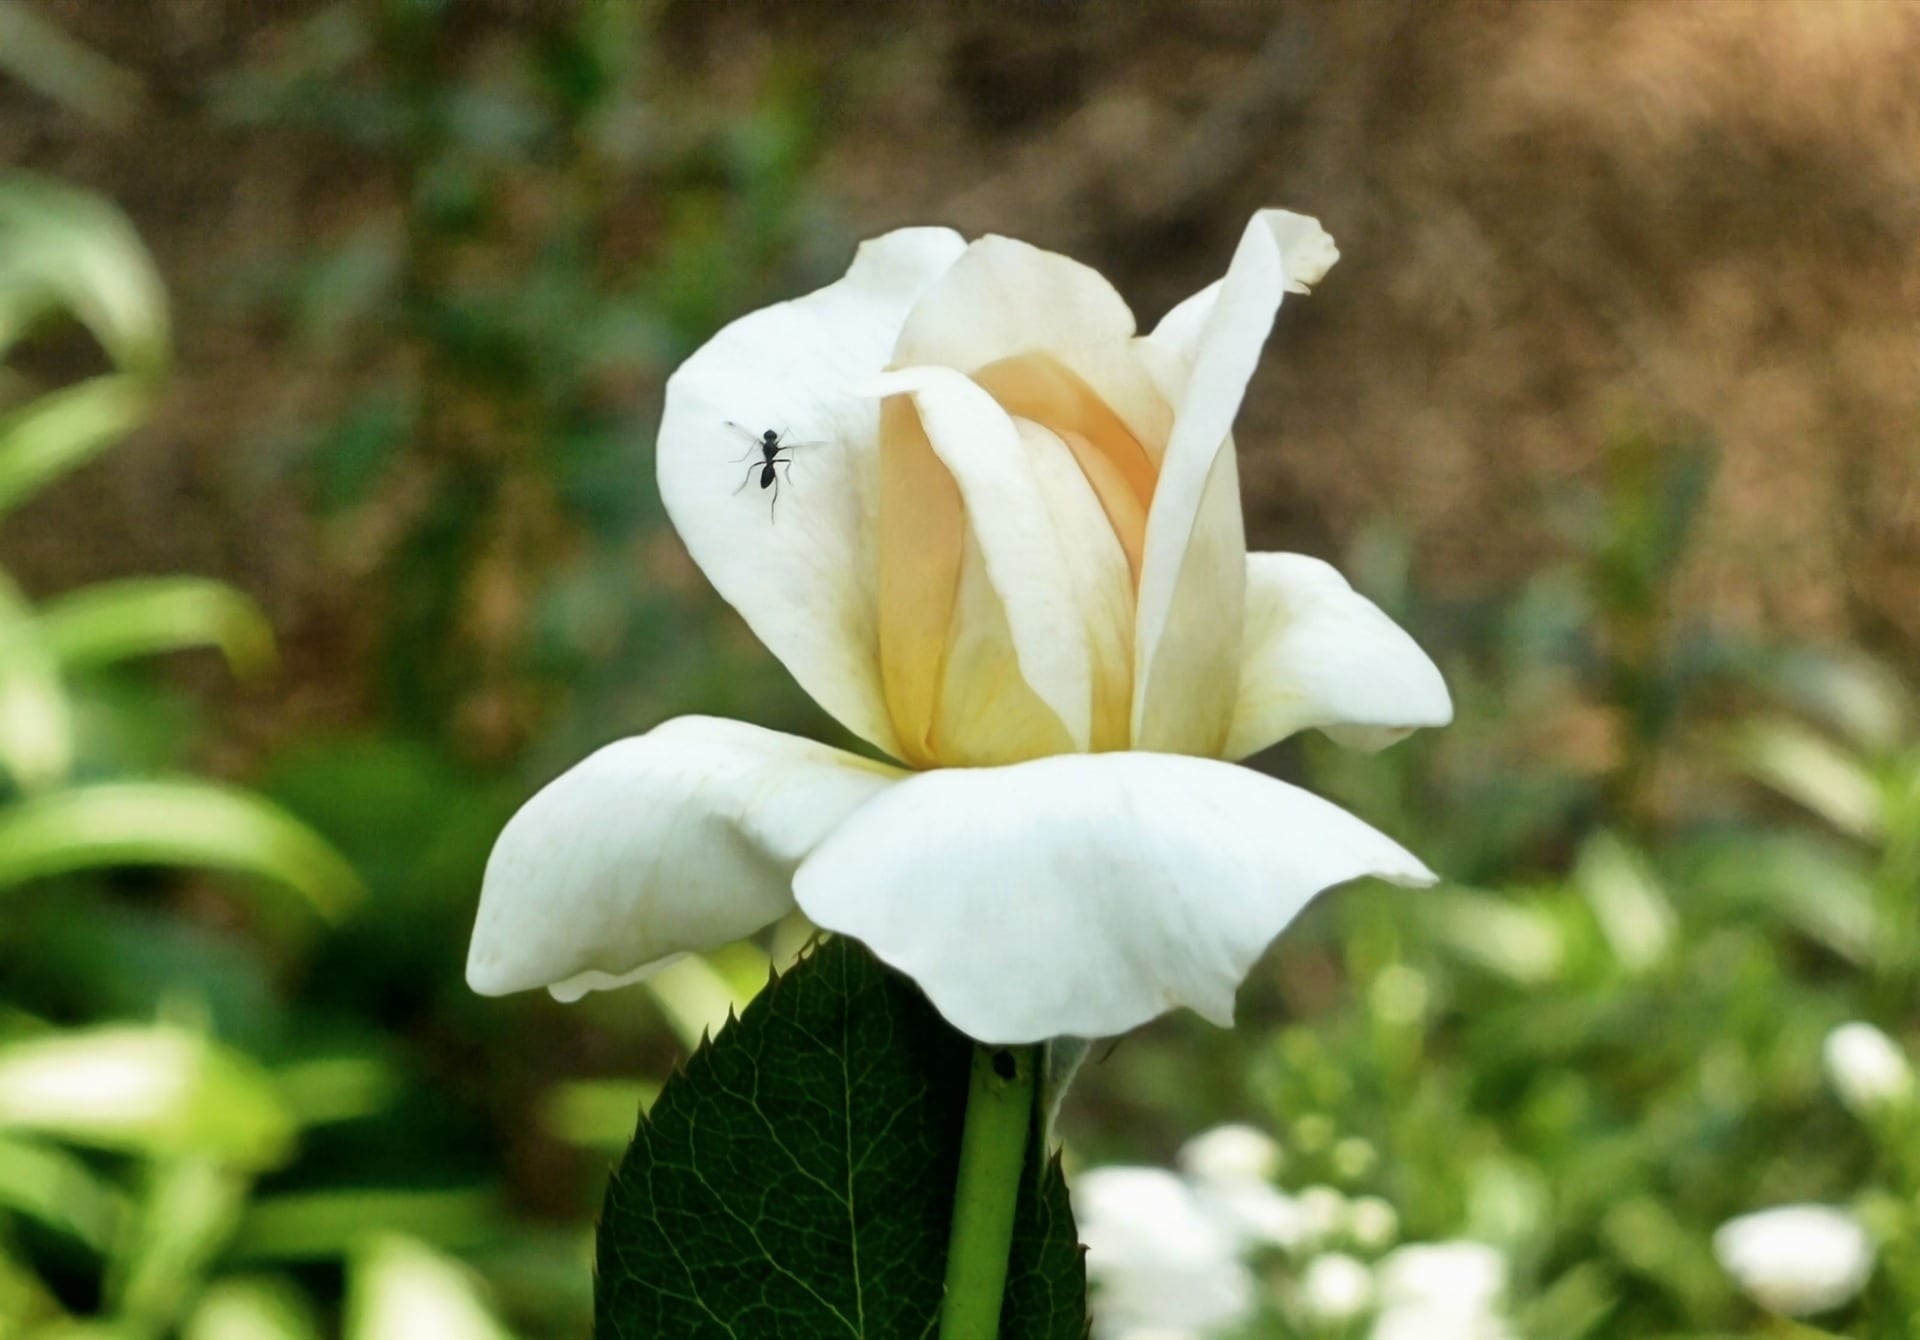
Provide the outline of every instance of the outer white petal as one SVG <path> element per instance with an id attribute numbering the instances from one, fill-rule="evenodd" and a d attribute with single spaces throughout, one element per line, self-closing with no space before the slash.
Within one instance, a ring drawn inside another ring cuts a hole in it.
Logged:
<path id="1" fill-rule="evenodd" d="M 966 250 L 961 236 L 945 228 L 902 229 L 864 244 L 845 277 L 820 291 L 749 314 L 724 328 L 677 370 L 667 385 L 656 465 L 666 509 L 694 558 L 718 590 L 810 695 L 854 732 L 890 753 L 899 753 L 879 685 L 875 616 L 873 533 L 878 412 L 876 403 L 846 390 L 884 368 L 912 303 Z M 751 444 L 729 422 L 757 435 L 770 427 L 801 443 L 782 475 L 777 509 L 755 479 L 736 492 L 752 467 Z"/>
<path id="2" fill-rule="evenodd" d="M 687 716 L 603 748 L 541 790 L 508 822 L 489 859 L 467 965 L 468 985 L 489 996 L 549 985 L 564 998 L 629 981 L 678 955 L 728 944 L 781 917 L 792 907 L 790 877 L 797 864 L 849 814 L 904 774 L 824 745 L 735 721 Z"/>
<path id="3" fill-rule="evenodd" d="M 1023 679 L 1059 718 L 1077 750 L 1087 751 L 1090 739 L 1091 668 L 1075 586 L 1038 471 L 1013 420 L 989 394 L 963 374 L 944 367 L 914 367 L 885 374 L 858 388 L 873 396 L 911 395 L 932 448 L 955 479 L 995 593 L 999 594 Z"/>
<path id="4" fill-rule="evenodd" d="M 867 804 L 804 861 L 794 881 L 795 898 L 816 924 L 860 938 L 882 959 L 912 977 L 953 1025 L 978 1040 L 1012 1044 L 1065 1035 L 1095 1037 L 1118 1034 L 1182 1004 L 1223 1025 L 1231 1023 L 1236 987 L 1267 944 L 1323 888 L 1368 874 L 1415 886 L 1434 878 L 1416 858 L 1354 817 L 1307 792 L 1243 768 L 1190 757 L 1120 753 L 1047 758 L 1002 768 L 940 771 L 915 776 Z"/>
<path id="5" fill-rule="evenodd" d="M 898 366 L 938 365 L 970 372 L 991 361 L 1032 351 L 1122 344 L 1136 332 L 1133 314 L 1109 281 L 1085 264 L 1013 239 L 990 234 L 975 241 L 916 305 L 903 327 L 892 362 Z"/>
<path id="6" fill-rule="evenodd" d="M 1280 252 L 1286 292 L 1305 295 L 1321 279 L 1339 258 L 1337 246 L 1316 219 L 1284 211 L 1272 210 L 1261 213 L 1266 226 Z M 1215 281 L 1168 311 L 1149 336 L 1153 342 L 1190 359 L 1197 353 L 1200 338 L 1224 281 Z"/>
<path id="7" fill-rule="evenodd" d="M 1228 435 L 1283 296 L 1322 275 L 1336 253 L 1316 221 L 1281 211 L 1261 211 L 1249 224 L 1224 278 L 1204 297 L 1182 304 L 1145 343 L 1155 355 L 1148 364 L 1170 365 L 1175 418 L 1149 515 L 1139 592 L 1135 660 L 1134 736 L 1139 747 L 1201 752 L 1224 747 L 1230 707 L 1207 714 L 1204 707 L 1232 689 L 1225 680 L 1238 656 L 1243 547 L 1236 493 L 1229 506 L 1226 491 L 1236 470 Z M 1183 617 L 1177 608 L 1208 605 L 1207 619 Z"/>
<path id="8" fill-rule="evenodd" d="M 1327 728 L 1345 743 L 1384 745 L 1419 727 L 1444 725 L 1453 718 L 1451 699 L 1438 669 L 1412 638 L 1365 597 L 1353 591 L 1338 571 L 1320 560 L 1296 554 L 1249 554 L 1240 681 L 1226 756 L 1242 758 L 1304 728 Z"/>

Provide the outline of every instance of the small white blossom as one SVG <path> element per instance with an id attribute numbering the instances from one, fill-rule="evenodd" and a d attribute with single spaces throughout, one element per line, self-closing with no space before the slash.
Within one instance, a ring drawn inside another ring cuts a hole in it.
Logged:
<path id="1" fill-rule="evenodd" d="M 1313 1259 L 1300 1278 L 1299 1299 L 1304 1311 L 1316 1320 L 1335 1324 L 1351 1321 L 1366 1312 L 1372 1305 L 1374 1290 L 1372 1272 L 1360 1260 L 1343 1253 L 1329 1253 Z"/>
<path id="2" fill-rule="evenodd" d="M 1183 1172 L 1196 1180 L 1222 1186 L 1234 1186 L 1249 1183 L 1269 1184 L 1282 1166 L 1283 1157 L 1279 1144 L 1265 1133 L 1249 1125 L 1236 1123 L 1218 1126 L 1190 1140 L 1180 1149 L 1176 1161 Z"/>
<path id="3" fill-rule="evenodd" d="M 1399 1232 L 1398 1214 L 1390 1203 L 1379 1197 L 1365 1196 L 1353 1199 L 1348 1208 L 1348 1230 L 1355 1244 L 1367 1251 L 1382 1251 L 1393 1243 Z"/>
<path id="4" fill-rule="evenodd" d="M 1255 1305 L 1255 1279 L 1240 1258 L 1241 1236 L 1209 1210 L 1185 1180 L 1161 1168 L 1104 1167 L 1085 1172 L 1071 1185 L 1075 1214 L 1087 1252 L 1087 1270 L 1097 1298 L 1095 1332 L 1099 1340 L 1139 1340 L 1146 1335 L 1202 1336 L 1229 1328 L 1250 1316 Z"/>
<path id="5" fill-rule="evenodd" d="M 1373 1169 L 1378 1160 L 1378 1153 L 1372 1143 L 1363 1138 L 1350 1136 L 1339 1140 L 1333 1148 L 1331 1155 L 1334 1171 L 1341 1180 L 1352 1181 L 1360 1179 Z"/>
<path id="6" fill-rule="evenodd" d="M 1368 1340 L 1512 1340 L 1513 1333 L 1506 1321 L 1496 1314 L 1473 1309 L 1454 1309 L 1402 1303 L 1381 1312 L 1368 1332 Z"/>
<path id="7" fill-rule="evenodd" d="M 1304 1215 L 1308 1238 L 1322 1241 L 1345 1233 L 1348 1223 L 1349 1200 L 1339 1191 L 1332 1187 L 1317 1184 L 1305 1188 L 1298 1194 L 1297 1201 Z"/>
<path id="8" fill-rule="evenodd" d="M 1194 1187 L 1195 1195 L 1208 1210 L 1237 1234 L 1246 1247 L 1276 1247 L 1291 1252 L 1310 1238 L 1312 1232 L 1307 1213 L 1296 1199 L 1267 1184 L 1253 1183 L 1227 1188 L 1202 1183 Z"/>
<path id="9" fill-rule="evenodd" d="M 1381 1296 L 1389 1305 L 1400 1304 L 1455 1310 L 1491 1311 L 1496 1307 L 1507 1285 L 1507 1261 L 1501 1252 L 1490 1245 L 1463 1240 L 1433 1244 L 1410 1244 L 1396 1249 L 1380 1263 Z"/>
<path id="10" fill-rule="evenodd" d="M 1916 1081 L 1907 1057 L 1890 1037 L 1871 1024 L 1857 1021 L 1841 1025 L 1828 1034 L 1823 1049 L 1823 1061 L 1828 1079 L 1841 1101 L 1854 1113 L 1864 1115 L 1910 1102 Z"/>
<path id="11" fill-rule="evenodd" d="M 1382 1306 L 1368 1340 L 1510 1340 L 1512 1333 L 1499 1308 L 1507 1286 L 1507 1262 L 1503 1254 L 1487 1244 L 1459 1240 L 1434 1244 L 1411 1244 L 1398 1248 L 1381 1261 L 1377 1275 Z"/>
<path id="12" fill-rule="evenodd" d="M 1753 1300 L 1765 1309 L 1785 1316 L 1803 1316 L 1831 1310 L 1851 1301 L 1863 1288 L 1874 1267 L 1874 1249 L 1863 1226 L 1852 1214 L 1837 1207 L 1805 1204 L 1773 1208 L 1727 1221 L 1713 1236 L 1714 1251 L 1724 1269 Z"/>

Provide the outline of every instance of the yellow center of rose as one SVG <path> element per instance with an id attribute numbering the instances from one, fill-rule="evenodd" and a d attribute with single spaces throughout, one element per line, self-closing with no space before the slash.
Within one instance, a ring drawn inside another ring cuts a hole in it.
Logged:
<path id="1" fill-rule="evenodd" d="M 1021 675 L 1002 602 L 988 579 L 958 485 L 930 441 L 911 397 L 896 394 L 882 402 L 877 560 L 878 630 L 883 692 L 906 763 L 918 768 L 998 765 L 1072 751 L 1080 747 Z M 1132 640 L 1131 593 L 1141 574 L 1148 512 L 1172 420 L 1171 409 L 1121 348 L 1128 404 L 1125 418 L 1060 357 L 1038 351 L 993 361 L 969 374 L 1013 419 L 1056 518 L 1104 517 L 1105 535 L 1063 529 L 1068 561 L 1102 562 L 1089 551 L 1124 555 L 1124 579 L 1116 558 L 1093 608 L 1062 609 L 1058 636 L 1090 643 L 1092 750 L 1128 749 Z M 1111 353 L 1099 366 L 1115 366 Z"/>

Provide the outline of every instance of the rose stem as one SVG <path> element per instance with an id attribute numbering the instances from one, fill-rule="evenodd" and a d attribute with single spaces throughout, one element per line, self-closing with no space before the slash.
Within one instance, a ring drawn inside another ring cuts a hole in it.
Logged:
<path id="1" fill-rule="evenodd" d="M 961 1146 L 939 1334 L 942 1340 L 995 1340 L 998 1333 L 1015 1213 L 1034 1115 L 1038 1051 L 1036 1046 L 996 1047 L 978 1044 L 973 1049 L 966 1114 Z"/>

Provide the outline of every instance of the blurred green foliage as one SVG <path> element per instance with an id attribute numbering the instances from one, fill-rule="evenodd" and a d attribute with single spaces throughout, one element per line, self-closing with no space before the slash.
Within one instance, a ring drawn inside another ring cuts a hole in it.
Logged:
<path id="1" fill-rule="evenodd" d="M 0 743 L 18 785 L 0 814 L 0 998 L 26 1049 L 0 1059 L 0 1334 L 398 1336 L 465 1335 L 584 1333 L 590 1302 L 590 1216 L 603 1164 L 677 1054 L 765 982 L 770 954 L 754 945 L 680 964 L 642 989 L 580 1009 L 472 999 L 460 974 L 480 873 L 494 835 L 530 786 L 592 745 L 688 708 L 824 721 L 688 577 L 665 548 L 648 442 L 653 399 L 671 366 L 730 314 L 802 279 L 794 257 L 834 248 L 806 241 L 800 187 L 811 140 L 805 87 L 795 82 L 731 112 L 658 106 L 648 5 L 564 5 L 521 25 L 476 24 L 454 6 L 373 0 L 314 8 L 287 40 L 209 86 L 209 115 L 286 136 L 351 162 L 370 199 L 338 236 L 309 251 L 271 251 L 235 272 L 234 290 L 337 388 L 315 417 L 287 424 L 282 460 L 361 594 L 376 665 L 365 718 L 286 739 L 254 769 L 264 797 L 205 780 L 159 779 L 208 734 L 184 694 L 114 667 L 128 657 L 212 645 L 245 677 L 274 667 L 273 637 L 250 600 L 199 578 L 139 578 L 29 602 L 0 583 Z M 12 342 L 78 317 L 114 370 L 42 393 L 21 370 L 0 382 L 0 514 L 139 426 L 169 362 L 163 289 L 127 222 L 97 199 L 17 179 L 0 203 L 0 338 Z M 32 83 L 86 111 L 112 69 L 29 11 L 8 4 L 0 17 L 46 64 Z M 247 878 L 179 881 L 129 869 L 176 862 Z"/>
<path id="2" fill-rule="evenodd" d="M 244 595 L 197 578 L 148 576 L 33 599 L 0 580 L 0 1337 L 397 1338 L 421 1334 L 582 1336 L 589 1310 L 590 1221 L 610 1152 L 692 1038 L 759 986 L 798 928 L 564 1010 L 541 997 L 482 1003 L 465 992 L 460 965 L 488 845 L 520 797 L 591 747 L 681 711 L 725 713 L 841 740 L 681 561 L 660 516 L 649 447 L 660 385 L 676 361 L 730 317 L 833 272 L 849 241 L 807 194 L 818 90 L 808 70 L 776 68 L 741 105 L 677 99 L 651 4 L 555 4 L 509 25 L 433 0 L 325 5 L 210 89 L 212 112 L 333 156 L 364 199 L 316 248 L 270 250 L 231 281 L 331 391 L 278 445 L 356 596 L 376 663 L 363 717 L 277 743 L 244 790 L 179 772 L 212 732 L 190 697 L 127 659 L 210 646 L 243 678 L 273 669 L 273 638 Z M 1795 1335 L 1741 1299 L 1711 1257 L 1712 1230 L 1730 1215 L 1796 1198 L 1856 1206 L 1881 1240 L 1881 1264 L 1861 1301 L 1819 1324 L 1865 1340 L 1905 1335 L 1920 1306 L 1920 1172 L 1912 1129 L 1850 1115 L 1820 1078 L 1821 1040 L 1842 1019 L 1871 1019 L 1912 1050 L 1920 953 L 1920 719 L 1899 677 L 1854 655 L 1742 643 L 1679 618 L 1670 594 L 1712 469 L 1704 447 L 1625 437 L 1592 487 L 1544 501 L 1564 523 L 1567 557 L 1496 601 L 1434 600 L 1390 525 L 1363 534 L 1346 569 L 1439 656 L 1457 696 L 1458 723 L 1371 757 L 1304 740 L 1271 760 L 1404 841 L 1454 882 L 1422 895 L 1361 888 L 1322 900 L 1247 989 L 1235 1033 L 1173 1018 L 1094 1055 L 1067 1107 L 1081 1160 L 1152 1156 L 1225 1117 L 1247 1118 L 1282 1138 L 1289 1189 L 1322 1184 L 1390 1200 L 1409 1240 L 1475 1235 L 1510 1252 L 1516 1322 L 1531 1337 Z M 0 518 L 140 425 L 171 360 L 162 286 L 126 221 L 92 197 L 13 176 L 0 188 L 0 350 L 23 352 L 65 320 L 90 330 L 106 370 L 48 381 L 31 355 L 0 366 Z M 37 42 L 39 85 L 101 115 L 131 95 L 71 44 L 1 0 L 0 19 Z M 1316 1335 L 1287 1306 L 1296 1262 L 1273 1260 L 1267 1336 Z"/>

